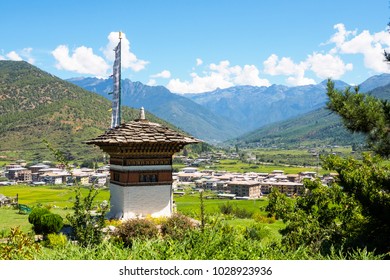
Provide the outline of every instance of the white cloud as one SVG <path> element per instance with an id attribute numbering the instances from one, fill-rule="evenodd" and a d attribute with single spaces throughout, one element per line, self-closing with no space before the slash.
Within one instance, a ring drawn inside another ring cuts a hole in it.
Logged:
<path id="1" fill-rule="evenodd" d="M 307 62 L 305 61 L 299 63 L 295 63 L 292 59 L 288 57 L 284 57 L 280 59 L 277 55 L 273 54 L 267 59 L 263 62 L 264 68 L 264 73 L 275 76 L 276 75 L 281 75 L 290 76 L 286 80 L 288 84 L 295 86 L 306 85 L 311 84 L 315 84 L 315 80 L 305 77 L 305 72 L 308 68 Z"/>
<path id="2" fill-rule="evenodd" d="M 354 68 L 352 64 L 345 64 L 340 57 L 330 53 L 326 54 L 314 53 L 312 55 L 308 55 L 307 59 L 296 64 L 290 57 L 284 57 L 280 59 L 277 55 L 273 54 L 266 60 L 263 63 L 265 73 L 271 75 L 284 75 L 289 77 L 286 80 L 288 84 L 295 86 L 301 85 L 316 84 L 315 80 L 305 77 L 306 71 L 311 71 L 318 77 L 322 79 L 329 78 L 339 79 L 346 71 L 350 71 Z"/>
<path id="3" fill-rule="evenodd" d="M 294 63 L 291 58 L 287 57 L 283 57 L 283 58 L 279 60 L 278 56 L 274 54 L 272 54 L 267 60 L 263 62 L 264 68 L 264 72 L 271 75 L 293 75 L 301 71 L 306 66 L 302 65 L 299 65 Z"/>
<path id="4" fill-rule="evenodd" d="M 335 33 L 327 43 L 327 44 L 332 43 L 336 44 L 336 46 L 339 46 L 343 44 L 347 38 L 351 36 L 355 36 L 357 32 L 356 30 L 354 31 L 348 31 L 346 30 L 344 25 L 340 23 L 335 25 L 334 24 L 334 29 L 336 29 L 339 31 Z"/>
<path id="5" fill-rule="evenodd" d="M 166 79 L 171 77 L 171 75 L 170 71 L 166 70 L 163 70 L 163 71 L 157 74 L 153 75 L 151 75 L 151 78 L 166 78 Z"/>
<path id="6" fill-rule="evenodd" d="M 259 78 L 259 70 L 253 65 L 246 65 L 243 67 L 237 65 L 235 66 L 231 66 L 229 61 L 225 60 L 217 64 L 212 63 L 208 67 L 209 71 L 205 72 L 203 76 L 199 76 L 196 72 L 191 73 L 192 81 L 182 81 L 179 79 L 171 79 L 166 87 L 173 92 L 178 93 L 197 93 L 215 90 L 217 88 L 226 88 L 238 85 L 268 86 L 270 85 L 268 80 Z"/>
<path id="7" fill-rule="evenodd" d="M 33 58 L 31 54 L 32 52 L 32 48 L 25 48 L 21 51 L 21 55 L 24 59 L 25 60 L 31 64 L 34 64 L 35 63 L 35 59 Z"/>
<path id="8" fill-rule="evenodd" d="M 6 55 L 8 59 L 16 61 L 21 61 L 23 60 L 21 56 L 14 51 L 9 52 L 7 55 Z"/>
<path id="9" fill-rule="evenodd" d="M 202 59 L 198 58 L 196 60 L 196 66 L 199 66 L 203 64 L 203 63 Z"/>
<path id="10" fill-rule="evenodd" d="M 79 47 L 75 49 L 71 55 L 69 53 L 69 48 L 64 45 L 60 45 L 51 53 L 57 61 L 56 68 L 65 70 L 69 71 L 73 71 L 82 74 L 89 74 L 94 75 L 99 77 L 103 77 L 107 76 L 107 72 L 110 67 L 103 58 L 93 53 L 92 48 L 88 48 L 84 46 Z"/>
<path id="11" fill-rule="evenodd" d="M 147 83 L 148 86 L 155 86 L 157 84 L 156 80 L 152 79 L 150 79 Z"/>
<path id="12" fill-rule="evenodd" d="M 121 60 L 122 58 L 121 64 L 122 68 L 127 69 L 129 68 L 136 72 L 144 69 L 149 62 L 144 60 L 138 59 L 136 55 L 130 51 L 130 41 L 126 38 L 126 34 L 122 32 L 121 49 Z M 106 58 L 110 61 L 114 61 L 115 56 L 114 49 L 119 43 L 119 32 L 111 32 L 108 36 L 109 41 L 105 48 L 103 52 Z"/>
<path id="13" fill-rule="evenodd" d="M 32 52 L 32 48 L 25 48 L 18 52 L 14 51 L 11 51 L 4 56 L 2 55 L 0 55 L 0 60 L 4 60 L 9 59 L 7 60 L 21 61 L 23 60 L 29 62 L 30 64 L 34 64 L 35 63 L 35 59 L 33 58 L 31 54 Z"/>
<path id="14" fill-rule="evenodd" d="M 102 57 L 94 53 L 93 49 L 83 46 L 78 47 L 70 53 L 69 48 L 65 45 L 59 45 L 52 53 L 57 62 L 56 66 L 57 68 L 82 74 L 89 74 L 101 77 L 105 77 L 111 74 L 112 70 L 112 66 Z M 148 62 L 137 58 L 134 54 L 130 52 L 130 43 L 123 32 L 122 34 L 121 49 L 121 65 L 122 69 L 127 69 L 129 68 L 136 72 L 144 69 Z M 119 36 L 118 32 L 111 32 L 108 36 L 108 43 L 105 48 L 100 50 L 104 53 L 106 59 L 111 62 L 114 61 L 115 55 L 114 48 L 119 44 Z"/>
<path id="15" fill-rule="evenodd" d="M 315 73 L 317 77 L 324 79 L 327 78 L 338 79 L 348 71 L 350 71 L 353 69 L 353 65 L 350 63 L 346 64 L 342 61 L 340 57 L 329 54 L 312 53 L 314 54 L 308 56 L 306 63 L 308 64 L 308 68 Z"/>
<path id="16" fill-rule="evenodd" d="M 390 48 L 390 35 L 388 32 L 384 31 L 372 34 L 367 30 L 365 30 L 358 34 L 356 31 L 346 31 L 345 25 L 340 23 L 333 27 L 338 30 L 332 37 L 329 42 L 334 43 L 336 46 L 331 50 L 333 53 L 348 54 L 362 54 L 364 58 L 364 66 L 377 72 L 385 72 L 390 73 L 389 65 L 384 61 L 383 54 L 383 50 Z"/>
<path id="17" fill-rule="evenodd" d="M 287 83 L 293 86 L 301 86 L 313 84 L 317 84 L 316 83 L 313 79 L 304 77 L 303 75 L 296 75 L 298 76 L 293 76 L 289 77 L 286 79 Z"/>
<path id="18" fill-rule="evenodd" d="M 260 79 L 259 74 L 260 73 L 256 66 L 252 65 L 246 65 L 242 68 L 239 66 L 235 66 L 233 80 L 234 84 L 239 85 L 243 85 L 264 86 L 269 86 L 271 85 L 269 81 L 265 79 Z"/>
<path id="19" fill-rule="evenodd" d="M 316 83 L 313 79 L 307 78 L 306 75 L 310 72 L 322 79 L 328 78 L 339 79 L 347 72 L 353 70 L 353 63 L 348 63 L 343 61 L 343 55 L 347 54 L 358 55 L 363 55 L 365 68 L 383 73 L 383 72 L 390 73 L 389 65 L 384 60 L 383 53 L 383 49 L 390 50 L 390 33 L 383 31 L 371 34 L 367 29 L 359 33 L 355 30 L 347 30 L 343 23 L 334 25 L 335 32 L 327 42 L 320 45 L 333 45 L 329 51 L 321 53 L 315 52 L 307 56 L 306 60 L 296 63 L 289 57 L 285 57 L 279 58 L 276 54 L 272 54 L 263 63 L 265 73 L 271 75 L 282 75 L 287 76 L 286 82 L 293 86 Z"/>

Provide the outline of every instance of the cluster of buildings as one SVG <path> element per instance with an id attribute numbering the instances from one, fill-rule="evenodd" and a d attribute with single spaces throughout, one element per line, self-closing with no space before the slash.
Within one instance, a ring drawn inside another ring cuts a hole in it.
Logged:
<path id="1" fill-rule="evenodd" d="M 109 171 L 108 167 L 103 167 L 96 170 L 85 168 L 73 168 L 69 173 L 63 165 L 57 165 L 54 167 L 44 163 L 28 166 L 24 163 L 16 163 L 12 164 L 6 165 L 4 170 L 0 171 L 0 176 L 8 178 L 8 181 L 0 182 L 0 184 L 25 183 L 24 184 L 40 185 L 49 184 L 53 185 L 64 184 L 72 185 L 76 182 L 81 185 L 86 186 L 92 185 L 101 187 L 107 185 L 109 177 Z"/>
<path id="2" fill-rule="evenodd" d="M 302 172 L 298 174 L 284 174 L 284 170 L 274 170 L 270 173 L 236 173 L 224 171 L 206 170 L 200 170 L 195 166 L 183 168 L 178 172 L 172 174 L 173 189 L 177 193 L 182 193 L 180 187 L 184 185 L 190 185 L 196 189 L 208 190 L 215 191 L 222 198 L 249 199 L 255 199 L 270 193 L 273 188 L 277 188 L 280 192 L 289 196 L 300 195 L 304 191 L 303 180 L 308 179 L 313 180 L 317 178 L 317 173 L 312 171 Z M 96 170 L 88 168 L 73 168 L 70 173 L 61 165 L 51 166 L 43 163 L 27 166 L 22 163 L 8 164 L 3 170 L 0 170 L 0 177 L 6 177 L 9 181 L 0 182 L 0 185 L 4 185 L 16 183 L 22 183 L 34 185 L 43 185 L 47 184 L 54 185 L 62 184 L 73 185 L 76 181 L 79 185 L 86 186 L 94 185 L 99 187 L 108 186 L 110 175 L 109 166 L 105 166 Z M 331 174 L 320 178 L 323 183 L 327 184 L 333 181 L 335 174 Z"/>
<path id="3" fill-rule="evenodd" d="M 303 181 L 305 179 L 313 180 L 317 178 L 317 173 L 309 171 L 296 174 L 284 174 L 284 170 L 275 170 L 270 173 L 232 173 L 225 171 L 204 170 L 200 171 L 195 167 L 186 167 L 179 172 L 173 174 L 174 186 L 179 194 L 181 185 L 192 184 L 196 189 L 211 190 L 217 192 L 219 197 L 225 197 L 239 199 L 255 199 L 260 197 L 265 194 L 269 194 L 273 188 L 277 188 L 280 192 L 290 196 L 303 194 L 304 190 Z M 334 180 L 334 173 L 320 178 L 325 185 Z"/>

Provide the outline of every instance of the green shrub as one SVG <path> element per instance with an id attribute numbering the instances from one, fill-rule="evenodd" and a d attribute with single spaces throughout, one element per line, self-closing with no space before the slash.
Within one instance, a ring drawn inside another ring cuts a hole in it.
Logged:
<path id="1" fill-rule="evenodd" d="M 43 233 L 42 218 L 43 215 L 50 214 L 50 212 L 48 209 L 39 207 L 35 207 L 31 212 L 28 217 L 28 219 L 29 223 L 33 225 L 33 229 L 35 233 L 39 234 Z"/>
<path id="2" fill-rule="evenodd" d="M 43 233 L 44 234 L 54 233 L 58 233 L 61 229 L 63 226 L 63 219 L 60 215 L 51 213 L 47 214 L 46 214 L 41 217 L 41 222 Z"/>
<path id="3" fill-rule="evenodd" d="M 231 203 L 228 202 L 219 206 L 220 212 L 225 215 L 232 215 L 238 218 L 252 218 L 253 212 L 248 210 L 244 208 L 240 208 L 231 204 Z"/>
<path id="4" fill-rule="evenodd" d="M 61 216 L 60 215 L 51 213 L 47 208 L 45 208 L 35 207 L 29 215 L 28 219 L 31 224 L 33 225 L 33 229 L 35 233 L 39 234 L 43 234 L 45 235 L 51 233 L 56 233 L 60 231 L 63 225 L 63 220 Z"/>
<path id="5" fill-rule="evenodd" d="M 47 239 L 45 242 L 45 246 L 49 248 L 63 248 L 66 246 L 67 242 L 67 238 L 66 236 L 62 234 L 57 234 L 53 233 L 47 235 Z"/>
<path id="6" fill-rule="evenodd" d="M 0 260 L 29 260 L 34 259 L 34 254 L 36 254 L 41 248 L 39 244 L 35 242 L 34 238 L 22 232 L 19 227 L 11 228 L 10 233 L 7 238 L 7 243 L 4 244 L 0 243 Z"/>
<path id="7" fill-rule="evenodd" d="M 117 227 L 113 235 L 118 240 L 123 243 L 124 246 L 131 247 L 134 239 L 149 239 L 158 236 L 158 231 L 157 227 L 152 221 L 144 219 L 140 219 L 130 219 L 124 222 Z"/>
<path id="8" fill-rule="evenodd" d="M 243 234 L 246 239 L 256 240 L 260 241 L 266 238 L 270 238 L 272 236 L 272 232 L 269 227 L 261 225 L 262 224 L 255 224 L 248 227 L 246 227 Z"/>
<path id="9" fill-rule="evenodd" d="M 275 223 L 276 219 L 275 220 L 275 216 L 267 217 L 263 215 L 260 213 L 257 212 L 252 215 L 252 219 L 253 219 L 257 222 L 262 223 L 266 223 L 270 224 Z"/>
<path id="10" fill-rule="evenodd" d="M 164 222 L 161 225 L 161 231 L 164 236 L 169 236 L 173 239 L 183 239 L 188 231 L 194 228 L 194 225 L 192 221 L 186 216 L 176 213 L 175 213 Z"/>
<path id="11" fill-rule="evenodd" d="M 243 219 L 248 218 L 252 218 L 253 214 L 253 212 L 244 208 L 234 207 L 233 213 L 235 217 Z"/>
<path id="12" fill-rule="evenodd" d="M 233 205 L 228 202 L 219 206 L 220 212 L 225 215 L 229 215 L 233 214 Z"/>
<path id="13" fill-rule="evenodd" d="M 78 185 L 75 189 L 75 199 L 74 204 L 72 208 L 75 211 L 71 214 L 67 214 L 67 218 L 71 226 L 74 233 L 74 236 L 80 246 L 85 247 L 92 246 L 102 243 L 104 235 L 102 231 L 105 225 L 105 215 L 108 208 L 108 204 L 102 203 L 95 215 L 92 211 L 95 208 L 94 203 L 94 199 L 99 194 L 99 190 L 92 187 L 89 188 L 89 191 L 85 197 L 82 197 L 81 190 Z"/>

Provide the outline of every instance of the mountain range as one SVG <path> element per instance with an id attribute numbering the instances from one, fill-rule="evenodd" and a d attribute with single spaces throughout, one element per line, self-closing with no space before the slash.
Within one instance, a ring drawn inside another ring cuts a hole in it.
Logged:
<path id="1" fill-rule="evenodd" d="M 152 113 L 200 139 L 213 143 L 218 143 L 235 138 L 274 123 L 290 119 L 323 108 L 328 100 L 326 93 L 326 80 L 316 85 L 289 87 L 281 85 L 273 85 L 269 87 L 239 86 L 202 93 L 194 94 L 176 94 L 171 92 L 163 86 L 147 86 L 139 82 L 135 82 L 125 79 L 122 83 L 122 104 L 133 107 L 144 107 Z M 107 98 L 112 90 L 112 79 L 76 78 L 69 81 L 85 89 L 99 94 Z M 390 74 L 382 74 L 368 79 L 359 86 L 362 92 L 368 92 L 376 87 L 390 84 Z M 334 81 L 336 88 L 341 90 L 351 86 L 342 81 Z"/>
<path id="2" fill-rule="evenodd" d="M 121 82 L 122 97 L 121 101 L 123 105 L 135 108 L 143 107 L 158 117 L 170 123 L 196 137 L 209 142 L 214 143 L 233 138 L 246 132 L 240 125 L 214 113 L 208 109 L 183 96 L 171 93 L 169 90 L 162 86 L 148 86 L 138 82 L 133 82 L 126 79 Z M 68 81 L 89 91 L 97 93 L 106 98 L 110 98 L 109 94 L 112 90 L 113 83 L 111 79 L 84 78 L 68 79 Z"/>
<path id="3" fill-rule="evenodd" d="M 99 149 L 82 143 L 99 135 L 109 128 L 111 120 L 110 110 L 111 106 L 110 101 L 94 93 L 89 92 L 73 84 L 58 78 L 26 62 L 20 61 L 0 61 L 0 156 L 14 158 L 23 158 L 35 161 L 54 159 L 43 140 L 47 140 L 54 148 L 62 151 L 68 160 L 74 160 L 95 159 L 104 155 Z M 122 120 L 127 121 L 138 118 L 139 111 L 124 106 L 122 113 Z M 147 118 L 152 121 L 164 124 L 173 128 L 173 126 L 147 112 Z"/>
<path id="4" fill-rule="evenodd" d="M 362 136 L 352 135 L 344 129 L 339 118 L 325 109 L 326 98 L 325 81 L 317 85 L 298 87 L 289 87 L 277 85 L 266 87 L 239 86 L 200 94 L 184 95 L 175 94 L 161 86 L 153 87 L 126 80 L 121 84 L 124 92 L 122 117 L 123 123 L 138 117 L 139 107 L 145 107 L 148 119 L 191 134 L 198 138 L 212 142 L 223 141 L 227 139 L 236 139 L 227 143 L 236 143 L 246 145 L 261 145 L 265 146 L 285 144 L 295 146 L 310 145 L 363 143 Z M 111 102 L 106 97 L 112 86 L 112 81 L 93 78 L 71 79 L 72 83 L 58 78 L 26 62 L 0 61 L 0 155 L 16 158 L 22 157 L 37 161 L 48 158 L 50 152 L 42 141 L 44 138 L 56 148 L 60 148 L 69 160 L 95 159 L 103 156 L 99 149 L 83 144 L 83 141 L 96 137 L 109 127 Z M 360 85 L 360 88 L 379 98 L 390 99 L 390 76 L 385 74 L 372 77 Z M 337 80 L 336 87 L 343 88 L 349 85 Z M 128 101 L 135 109 L 125 106 Z M 167 116 L 162 119 L 157 116 Z"/>
<path id="5" fill-rule="evenodd" d="M 299 147 L 310 147 L 322 145 L 360 145 L 365 142 L 364 135 L 357 133 L 352 133 L 345 128 L 340 117 L 336 114 L 323 107 L 321 108 L 287 120 L 271 124 L 250 132 L 230 141 L 231 144 L 247 146 L 258 146 Z M 371 77 L 359 86 L 359 91 L 373 96 L 380 99 L 386 100 L 390 100 L 390 82 L 387 81 L 389 75 L 382 75 Z"/>

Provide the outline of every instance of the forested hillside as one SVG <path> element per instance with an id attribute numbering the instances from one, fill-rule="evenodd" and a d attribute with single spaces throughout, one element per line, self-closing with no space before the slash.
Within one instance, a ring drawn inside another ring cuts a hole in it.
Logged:
<path id="1" fill-rule="evenodd" d="M 352 133 L 343 126 L 341 118 L 337 115 L 324 107 L 288 120 L 272 124 L 246 134 L 230 142 L 246 145 L 250 144 L 253 145 L 270 146 L 275 145 L 282 147 L 312 146 L 321 145 L 363 145 L 365 137 L 358 133 Z M 366 94 L 376 97 L 383 100 L 390 100 L 390 85 L 376 87 L 371 83 L 363 84 L 363 88 L 375 88 Z M 387 75 L 383 77 L 387 78 Z"/>
<path id="2" fill-rule="evenodd" d="M 50 153 L 43 142 L 44 138 L 55 147 L 64 152 L 69 160 L 98 159 L 103 155 L 98 149 L 82 143 L 100 134 L 110 126 L 111 118 L 111 102 L 100 96 L 82 89 L 68 82 L 64 81 L 25 62 L 5 61 L 0 61 L 0 152 L 3 157 L 16 158 L 38 161 L 51 158 Z M 138 109 L 132 109 L 128 107 L 123 107 L 122 116 L 122 122 L 138 118 Z M 171 125 L 147 113 L 147 118 L 152 121 Z"/>

